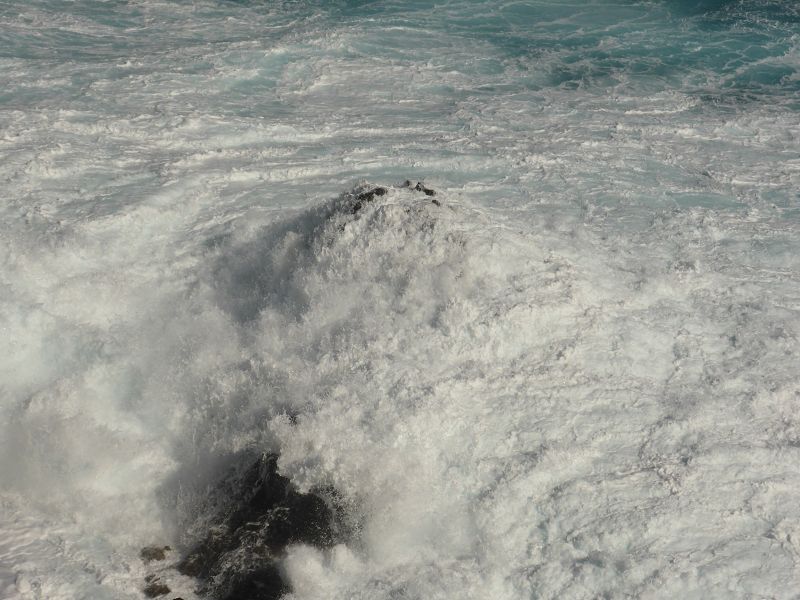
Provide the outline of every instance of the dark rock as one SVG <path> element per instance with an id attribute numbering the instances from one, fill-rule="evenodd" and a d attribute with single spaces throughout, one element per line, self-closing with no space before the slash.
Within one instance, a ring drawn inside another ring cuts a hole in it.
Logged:
<path id="1" fill-rule="evenodd" d="M 169 587 L 162 583 L 158 581 L 154 581 L 146 586 L 143 591 L 145 595 L 149 598 L 154 598 L 168 594 L 171 591 Z"/>
<path id="2" fill-rule="evenodd" d="M 357 197 L 359 200 L 366 201 L 370 201 L 376 196 L 382 196 L 386 194 L 388 190 L 385 188 L 379 186 L 371 190 L 358 194 Z"/>
<path id="3" fill-rule="evenodd" d="M 155 546 L 148 546 L 141 549 L 140 556 L 144 562 L 159 561 L 165 560 L 167 552 L 171 550 L 170 546 L 165 546 L 161 547 Z"/>
<path id="4" fill-rule="evenodd" d="M 220 490 L 232 507 L 213 518 L 214 525 L 203 540 L 192 549 L 177 565 L 181 573 L 202 579 L 210 595 L 228 600 L 273 600 L 290 591 L 281 576 L 277 563 L 290 543 L 303 543 L 320 547 L 328 547 L 340 541 L 341 536 L 336 527 L 334 509 L 321 495 L 315 493 L 303 494 L 296 491 L 287 478 L 277 472 L 277 456 L 264 454 L 244 471 L 234 474 L 220 484 Z"/>
<path id="5" fill-rule="evenodd" d="M 429 196 L 433 196 L 436 194 L 435 190 L 427 187 L 420 182 L 418 182 L 414 186 L 410 180 L 406 180 L 401 187 L 412 188 L 417 191 L 421 191 Z M 435 204 L 439 205 L 438 203 Z"/>
<path id="6" fill-rule="evenodd" d="M 431 203 L 437 206 L 441 206 L 441 202 L 436 199 L 432 199 Z"/>
<path id="7" fill-rule="evenodd" d="M 388 189 L 380 186 L 371 189 L 359 192 L 351 192 L 344 197 L 347 199 L 351 214 L 356 214 L 363 208 L 365 204 L 373 201 L 378 196 L 382 196 L 388 193 Z M 428 196 L 436 196 L 435 190 L 427 187 L 420 182 L 413 184 L 411 180 L 406 180 L 401 187 L 410 188 L 416 191 L 422 192 Z M 442 206 L 438 200 L 431 201 L 437 206 Z"/>
<path id="8" fill-rule="evenodd" d="M 235 582 L 230 591 L 223 600 L 273 600 L 279 598 L 290 591 L 288 587 L 284 582 L 278 569 L 273 563 L 266 567 L 249 573 Z"/>
<path id="9" fill-rule="evenodd" d="M 421 191 L 425 193 L 425 194 L 429 196 L 433 196 L 437 193 L 434 190 L 426 187 L 420 182 L 418 182 L 414 188 L 417 191 Z"/>
<path id="10" fill-rule="evenodd" d="M 355 195 L 355 201 L 351 209 L 353 214 L 357 213 L 362 208 L 364 203 L 373 201 L 375 196 L 384 196 L 388 191 L 385 187 L 377 187 L 370 190 L 359 193 Z"/>

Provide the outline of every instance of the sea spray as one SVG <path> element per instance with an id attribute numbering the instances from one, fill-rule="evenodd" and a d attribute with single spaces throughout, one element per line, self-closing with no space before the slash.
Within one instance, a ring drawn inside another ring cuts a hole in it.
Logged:
<path id="1" fill-rule="evenodd" d="M 295 598 L 717 597 L 794 597 L 797 575 L 798 332 L 798 4 L 783 0 L 503 3 L 197 2 L 69 3 L 40 1 L 0 5 L 0 215 L 0 597 L 140 599 L 146 575 L 159 574 L 179 598 L 194 599 L 198 581 L 173 569 L 208 532 L 214 487 L 245 458 L 279 452 L 278 471 L 299 494 L 332 488 L 346 501 L 355 534 L 331 547 L 291 544 L 279 563 Z M 390 192 L 328 224 L 331 207 L 379 186 Z M 144 563 L 143 546 L 173 548 L 163 561 Z M 413 190 L 418 180 L 436 196 Z"/>

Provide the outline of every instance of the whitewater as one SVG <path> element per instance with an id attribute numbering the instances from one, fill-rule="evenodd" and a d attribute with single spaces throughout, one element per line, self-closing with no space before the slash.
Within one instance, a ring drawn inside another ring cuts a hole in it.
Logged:
<path id="1" fill-rule="evenodd" d="M 268 452 L 299 493 L 335 490 L 349 534 L 329 547 L 292 542 L 278 558 L 288 600 L 331 599 L 798 598 L 800 573 L 800 4 L 792 0 L 461 0 L 457 1 L 1 0 L 0 25 L 0 598 L 7 600 L 141 599 L 153 573 L 171 590 L 166 599 L 196 600 L 214 595 L 174 566 L 210 529 L 210 507 L 226 504 L 218 483 L 228 472 Z M 146 562 L 139 551 L 148 545 L 170 546 L 164 561 Z M 378 186 L 386 192 L 353 209 L 352 197 Z M 436 192 L 432 197 L 403 184 L 408 178 Z"/>

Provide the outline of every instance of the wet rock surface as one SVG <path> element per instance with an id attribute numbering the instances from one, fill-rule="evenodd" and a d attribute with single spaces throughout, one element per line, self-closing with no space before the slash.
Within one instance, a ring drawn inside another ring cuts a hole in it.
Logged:
<path id="1" fill-rule="evenodd" d="M 369 189 L 360 188 L 346 195 L 349 202 L 350 214 L 356 214 L 363 209 L 366 204 L 374 201 L 376 197 L 381 197 L 388 193 L 388 187 L 377 186 Z M 405 188 L 409 188 L 415 191 L 423 192 L 426 195 L 432 197 L 436 195 L 436 191 L 427 187 L 420 182 L 413 183 L 407 179 L 400 187 Z M 434 198 L 431 202 L 437 206 L 441 206 L 441 202 Z"/>
<path id="2" fill-rule="evenodd" d="M 151 573 L 145 576 L 145 586 L 142 590 L 146 597 L 151 598 L 155 598 L 163 596 L 170 593 L 171 589 L 160 578 L 158 574 Z M 159 562 L 167 560 L 167 555 L 172 550 L 170 546 L 157 546 L 147 546 L 141 549 L 140 553 L 140 557 L 145 564 L 148 565 L 153 562 Z"/>
<path id="3" fill-rule="evenodd" d="M 414 186 L 410 180 L 406 180 L 403 185 L 403 187 L 408 187 L 413 189 L 424 193 L 428 196 L 435 196 L 436 194 L 435 190 L 427 187 L 420 182 L 418 182 Z M 439 201 L 434 201 L 435 204 L 439 205 Z"/>
<path id="4" fill-rule="evenodd" d="M 355 195 L 355 201 L 352 207 L 351 212 L 354 214 L 358 212 L 362 208 L 365 203 L 373 201 L 376 196 L 384 196 L 389 191 L 385 188 L 379 186 L 367 191 L 361 192 Z"/>
<path id="5" fill-rule="evenodd" d="M 170 589 L 167 585 L 156 579 L 152 579 L 154 580 L 149 581 L 146 586 L 143 590 L 144 594 L 149 598 L 156 598 L 170 593 Z"/>
<path id="6" fill-rule="evenodd" d="M 290 590 L 281 573 L 280 562 L 287 546 L 294 543 L 302 543 L 322 548 L 329 547 L 342 540 L 343 535 L 337 523 L 332 491 L 303 494 L 295 490 L 289 479 L 279 474 L 277 468 L 277 454 L 264 454 L 240 474 L 232 475 L 221 483 L 224 493 L 229 496 L 231 508 L 216 516 L 207 536 L 187 553 L 177 566 L 179 573 L 198 578 L 202 581 L 201 592 L 210 597 L 225 600 L 270 600 L 279 598 Z"/>
<path id="7" fill-rule="evenodd" d="M 140 556 L 145 563 L 148 563 L 154 561 L 162 561 L 166 559 L 167 552 L 171 551 L 170 546 L 148 546 L 141 549 Z"/>

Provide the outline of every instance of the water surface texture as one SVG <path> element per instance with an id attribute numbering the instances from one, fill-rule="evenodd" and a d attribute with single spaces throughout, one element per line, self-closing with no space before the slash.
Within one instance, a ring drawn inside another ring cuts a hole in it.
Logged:
<path id="1" fill-rule="evenodd" d="M 293 544 L 280 564 L 293 599 L 797 598 L 800 581 L 800 4 L 792 0 L 276 1 L 0 0 L 0 599 L 138 599 L 149 571 L 138 551 L 148 543 L 174 547 L 161 576 L 178 598 L 196 599 L 197 582 L 168 567 L 204 536 L 210 490 L 231 465 L 262 452 L 280 453 L 279 470 L 302 491 L 335 487 L 347 508 L 353 535 L 330 549 Z M 386 185 L 390 192 L 354 215 L 327 220 L 327 203 L 358 184 Z M 405 179 L 425 181 L 439 202 L 400 186 Z"/>

